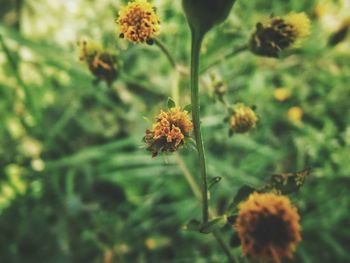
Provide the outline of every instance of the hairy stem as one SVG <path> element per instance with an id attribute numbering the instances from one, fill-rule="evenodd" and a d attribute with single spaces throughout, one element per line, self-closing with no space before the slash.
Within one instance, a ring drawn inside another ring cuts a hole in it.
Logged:
<path id="1" fill-rule="evenodd" d="M 203 35 L 192 32 L 192 38 L 191 61 L 191 78 L 190 82 L 191 90 L 192 120 L 193 118 L 194 132 L 195 138 L 198 155 L 199 163 L 199 167 L 201 176 L 202 184 L 202 219 L 203 223 L 208 222 L 209 216 L 208 210 L 209 206 L 208 201 L 208 195 L 207 182 L 206 167 L 204 149 L 202 138 L 200 123 L 200 111 L 199 88 L 198 82 L 199 78 L 199 63 L 200 51 Z"/>

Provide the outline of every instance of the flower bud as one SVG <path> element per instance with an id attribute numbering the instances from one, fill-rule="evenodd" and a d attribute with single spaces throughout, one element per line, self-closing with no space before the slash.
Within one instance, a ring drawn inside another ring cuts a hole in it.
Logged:
<path id="1" fill-rule="evenodd" d="M 192 31 L 200 34 L 204 34 L 210 30 L 214 26 L 223 22 L 227 18 L 232 7 L 235 2 L 235 0 L 183 0 L 183 6 L 188 22 Z"/>

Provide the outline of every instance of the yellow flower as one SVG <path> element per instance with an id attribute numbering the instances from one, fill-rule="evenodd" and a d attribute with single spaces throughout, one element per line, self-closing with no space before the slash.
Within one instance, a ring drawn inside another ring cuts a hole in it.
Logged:
<path id="1" fill-rule="evenodd" d="M 235 226 L 240 238 L 243 250 L 243 255 L 250 255 L 253 259 L 260 260 L 270 260 L 279 263 L 283 257 L 287 257 L 291 258 L 296 246 L 301 240 L 301 228 L 299 222 L 299 216 L 296 208 L 292 206 L 289 198 L 272 193 L 252 193 L 247 200 L 239 204 L 239 214 L 237 218 Z"/>
<path id="2" fill-rule="evenodd" d="M 159 29 L 160 19 L 156 13 L 153 5 L 145 0 L 134 0 L 136 1 L 128 2 L 127 6 L 123 7 L 119 13 L 119 17 L 115 20 L 119 27 L 121 33 L 120 37 L 136 43 L 142 43 L 150 41 L 159 33 Z"/>
<path id="3" fill-rule="evenodd" d="M 245 133 L 256 126 L 257 118 L 257 117 L 255 113 L 250 107 L 246 106 L 242 103 L 237 103 L 239 104 L 234 105 L 231 117 L 230 118 L 230 128 L 233 133 Z"/>
<path id="4" fill-rule="evenodd" d="M 300 124 L 302 119 L 303 114 L 303 110 L 299 107 L 297 106 L 293 106 L 295 107 L 291 107 L 288 111 L 288 118 L 293 122 L 297 124 Z"/>
<path id="5" fill-rule="evenodd" d="M 253 34 L 250 43 L 250 47 L 253 52 L 258 55 L 272 57 L 278 57 L 280 51 L 292 47 L 296 47 L 300 42 L 300 40 L 304 38 L 310 34 L 311 26 L 310 20 L 305 13 L 291 13 L 283 17 L 273 17 L 266 24 L 258 23 L 256 26 L 256 30 Z"/>
<path id="6" fill-rule="evenodd" d="M 290 93 L 288 89 L 286 88 L 276 88 L 274 91 L 274 96 L 276 100 L 281 102 L 285 101 L 290 97 Z"/>
<path id="7" fill-rule="evenodd" d="M 184 138 L 189 137 L 189 133 L 193 130 L 193 125 L 189 118 L 189 113 L 179 107 L 172 107 L 168 112 L 163 111 L 156 117 L 156 121 L 153 125 L 151 130 L 146 130 L 145 142 L 147 143 L 147 149 L 152 151 L 153 157 L 157 155 L 159 151 L 166 152 L 175 152 L 184 142 Z"/>
<path id="8" fill-rule="evenodd" d="M 78 42 L 78 46 L 80 47 L 80 60 L 85 61 L 89 68 L 92 74 L 98 78 L 96 79 L 101 79 L 105 80 L 110 85 L 118 76 L 118 70 L 116 60 L 116 56 L 108 51 L 103 51 L 102 47 L 92 41 L 83 40 Z"/>

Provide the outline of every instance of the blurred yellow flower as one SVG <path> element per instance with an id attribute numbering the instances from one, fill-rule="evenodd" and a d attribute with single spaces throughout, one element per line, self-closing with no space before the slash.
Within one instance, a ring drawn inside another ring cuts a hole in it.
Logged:
<path id="1" fill-rule="evenodd" d="M 240 238 L 244 255 L 250 255 L 253 259 L 260 260 L 270 260 L 279 263 L 283 257 L 287 257 L 291 258 L 296 246 L 301 240 L 301 228 L 299 222 L 299 215 L 296 208 L 293 207 L 288 197 L 282 196 L 272 193 L 255 193 L 249 196 L 247 200 L 239 204 L 239 212 L 235 226 Z"/>
<path id="2" fill-rule="evenodd" d="M 153 5 L 145 0 L 136 0 L 129 2 L 126 6 L 121 9 L 119 13 L 119 17 L 116 19 L 116 23 L 119 25 L 119 29 L 121 33 L 120 37 L 136 43 L 143 43 L 152 40 L 155 36 L 159 34 L 159 30 L 160 19 L 156 13 Z"/>
<path id="3" fill-rule="evenodd" d="M 155 249 L 157 245 L 155 240 L 153 238 L 149 238 L 145 240 L 145 245 L 148 250 L 153 250 Z"/>
<path id="4" fill-rule="evenodd" d="M 45 164 L 43 160 L 39 158 L 35 159 L 34 158 L 31 162 L 31 166 L 34 171 L 41 172 L 45 169 Z"/>
<path id="5" fill-rule="evenodd" d="M 156 121 L 153 125 L 151 130 L 146 130 L 145 142 L 147 143 L 147 149 L 151 151 L 153 156 L 157 155 L 159 151 L 166 152 L 175 152 L 184 142 L 184 138 L 189 137 L 189 133 L 193 130 L 193 125 L 189 118 L 189 113 L 179 107 L 173 107 L 167 112 L 161 111 L 161 113 L 156 117 Z"/>
<path id="6" fill-rule="evenodd" d="M 276 100 L 282 102 L 287 100 L 290 96 L 290 91 L 286 88 L 276 88 L 274 91 L 274 96 Z"/>
<path id="7" fill-rule="evenodd" d="M 20 147 L 20 149 L 21 153 L 28 157 L 34 158 L 39 157 L 42 152 L 42 143 L 35 139 L 31 137 L 24 137 L 22 141 Z"/>
<path id="8" fill-rule="evenodd" d="M 24 135 L 25 134 L 25 130 L 19 120 L 20 119 L 14 118 L 10 118 L 6 120 L 6 126 L 9 133 L 13 139 L 18 139 Z"/>
<path id="9" fill-rule="evenodd" d="M 230 128 L 233 133 L 245 133 L 256 126 L 256 123 L 258 119 L 255 113 L 250 107 L 246 106 L 242 103 L 238 103 L 233 106 L 232 113 L 230 117 Z"/>
<path id="10" fill-rule="evenodd" d="M 300 107 L 296 106 L 292 107 L 288 110 L 288 116 L 289 120 L 290 120 L 295 123 L 298 124 L 300 124 L 302 120 L 303 112 L 303 111 Z"/>

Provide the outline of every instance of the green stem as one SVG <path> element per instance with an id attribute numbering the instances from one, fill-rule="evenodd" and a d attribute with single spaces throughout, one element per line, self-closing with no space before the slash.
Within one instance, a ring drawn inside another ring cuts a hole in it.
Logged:
<path id="1" fill-rule="evenodd" d="M 206 66 L 200 70 L 200 72 L 201 74 L 205 72 L 211 68 L 232 57 L 235 56 L 240 53 L 248 49 L 248 45 L 246 44 L 239 46 L 231 51 L 231 52 L 227 54 L 223 57 Z"/>
<path id="2" fill-rule="evenodd" d="M 163 53 L 164 53 L 172 67 L 176 70 L 176 64 L 175 60 L 169 51 L 161 41 L 157 39 L 154 39 L 154 43 L 158 46 Z"/>
<path id="3" fill-rule="evenodd" d="M 230 263 L 238 263 L 238 261 L 231 252 L 230 249 L 226 244 L 222 238 L 218 231 L 215 231 L 212 233 L 215 238 L 225 253 Z"/>
<path id="4" fill-rule="evenodd" d="M 203 37 L 203 34 L 197 34 L 196 32 L 192 32 L 192 38 L 191 61 L 191 82 L 190 80 L 191 92 L 192 116 L 194 128 L 194 132 L 198 154 L 199 162 L 199 166 L 202 182 L 202 217 L 203 223 L 208 222 L 209 217 L 208 208 L 209 210 L 208 197 L 207 182 L 206 167 L 204 149 L 201 132 L 200 121 L 200 112 L 199 89 L 198 81 L 199 79 L 199 61 L 201 45 Z"/>
<path id="5" fill-rule="evenodd" d="M 174 81 L 173 83 L 171 95 L 173 100 L 178 104 L 179 102 L 179 77 L 180 79 L 179 73 L 177 69 L 177 65 L 174 58 L 171 53 L 160 40 L 156 39 L 154 39 L 154 42 L 160 49 L 167 58 L 170 64 L 174 70 Z"/>

